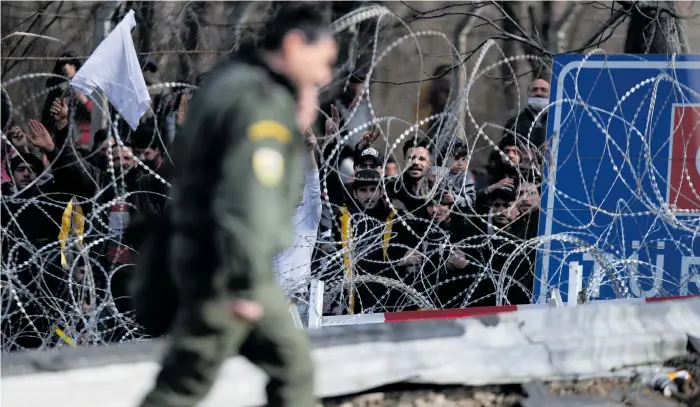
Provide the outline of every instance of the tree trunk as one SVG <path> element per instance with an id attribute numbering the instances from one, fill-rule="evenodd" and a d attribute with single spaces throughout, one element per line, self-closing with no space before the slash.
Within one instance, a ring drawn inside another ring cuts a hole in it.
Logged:
<path id="1" fill-rule="evenodd" d="M 641 1 L 632 3 L 626 2 L 626 7 L 632 7 L 625 46 L 625 53 L 632 54 L 679 54 L 687 52 L 687 45 L 681 21 L 676 17 L 677 9 L 674 1 Z"/>
<path id="2" fill-rule="evenodd" d="M 192 2 L 185 5 L 187 9 L 183 11 L 183 23 L 180 38 L 186 51 L 191 51 L 197 50 L 199 42 L 200 32 L 200 16 L 204 15 L 207 5 L 205 2 Z M 180 77 L 184 80 L 192 80 L 197 73 L 193 67 L 198 59 L 196 54 L 179 54 L 180 64 Z"/>
<path id="3" fill-rule="evenodd" d="M 138 26 L 138 52 L 152 52 L 152 32 L 154 25 L 154 2 L 148 1 L 139 2 L 139 19 L 137 20 Z"/>

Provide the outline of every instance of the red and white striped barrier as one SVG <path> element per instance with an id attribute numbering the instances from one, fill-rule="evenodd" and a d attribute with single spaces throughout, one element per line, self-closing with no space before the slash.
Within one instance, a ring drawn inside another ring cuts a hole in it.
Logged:
<path id="1" fill-rule="evenodd" d="M 316 328 L 325 326 L 401 322 L 425 320 L 438 320 L 464 318 L 499 314 L 522 310 L 549 308 L 557 305 L 547 304 L 526 304 L 522 305 L 491 306 L 438 310 L 411 311 L 331 316 L 325 316 L 321 318 L 314 318 L 310 316 L 309 327 Z M 621 304 L 633 302 L 644 302 L 648 303 L 692 298 L 698 295 L 690 295 L 688 296 L 678 296 L 622 299 L 592 301 L 581 305 L 583 306 L 610 305 Z"/>
<path id="2" fill-rule="evenodd" d="M 519 310 L 553 307 L 578 306 L 578 302 L 563 303 L 559 290 L 555 288 L 550 290 L 551 296 L 547 303 L 516 305 L 478 307 L 440 310 L 410 311 L 382 313 L 329 316 L 321 317 L 323 310 L 323 303 L 324 283 L 319 280 L 312 280 L 311 284 L 308 325 L 309 328 L 319 328 L 324 326 L 398 322 L 463 318 L 513 312 Z M 596 300 L 584 303 L 583 306 L 606 305 L 634 302 L 656 302 L 683 299 L 697 297 L 697 295 L 619 299 L 609 300 Z M 583 290 L 583 267 L 577 262 L 569 262 L 569 277 L 568 298 L 577 298 L 579 293 Z"/>

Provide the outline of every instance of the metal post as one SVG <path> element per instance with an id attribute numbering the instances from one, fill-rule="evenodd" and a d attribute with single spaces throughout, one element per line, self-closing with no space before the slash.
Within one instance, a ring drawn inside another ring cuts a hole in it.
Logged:
<path id="1" fill-rule="evenodd" d="M 301 319 L 297 306 L 293 301 L 289 301 L 289 309 L 291 317 L 294 323 L 297 328 L 302 329 L 304 328 Z"/>
<path id="2" fill-rule="evenodd" d="M 95 21 L 93 33 L 93 50 L 95 50 L 106 36 L 110 33 L 112 29 L 111 15 L 120 3 L 116 1 L 107 1 L 105 2 L 97 2 L 95 10 Z M 107 127 L 109 116 L 109 105 L 107 100 L 102 92 L 97 90 L 90 95 L 93 99 L 93 108 L 91 114 L 91 134 L 94 135 L 99 130 Z"/>
<path id="3" fill-rule="evenodd" d="M 323 314 L 324 282 L 319 279 L 313 279 L 310 283 L 309 308 L 308 315 L 308 323 L 307 327 L 310 329 L 319 328 L 322 326 L 323 322 L 322 318 Z"/>
<path id="4" fill-rule="evenodd" d="M 563 300 L 562 300 L 559 288 L 553 288 L 551 292 L 551 297 L 548 301 L 549 306 L 556 308 L 560 308 L 563 307 Z"/>
<path id="5" fill-rule="evenodd" d="M 574 261 L 569 263 L 568 291 L 567 306 L 574 306 L 578 305 L 578 300 L 579 294 L 583 288 L 582 272 L 583 266 L 578 263 L 578 262 Z"/>

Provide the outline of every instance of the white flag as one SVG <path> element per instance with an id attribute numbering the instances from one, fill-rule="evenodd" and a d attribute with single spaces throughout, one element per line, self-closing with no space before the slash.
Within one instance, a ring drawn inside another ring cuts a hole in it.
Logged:
<path id="1" fill-rule="evenodd" d="M 102 42 L 82 66 L 71 81 L 71 85 L 80 92 L 89 96 L 97 88 L 101 89 L 115 108 L 130 126 L 135 130 L 139 123 L 140 118 L 150 109 L 150 96 L 140 67 L 130 31 L 136 26 L 134 11 L 130 10 L 124 18 Z"/>

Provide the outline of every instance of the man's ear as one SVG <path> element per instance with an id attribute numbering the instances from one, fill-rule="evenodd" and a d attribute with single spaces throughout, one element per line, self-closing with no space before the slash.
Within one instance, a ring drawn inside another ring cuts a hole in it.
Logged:
<path id="1" fill-rule="evenodd" d="M 304 34 L 301 30 L 291 30 L 283 38 L 281 46 L 282 54 L 286 56 L 291 52 L 294 52 L 299 49 L 307 42 L 306 36 Z"/>

